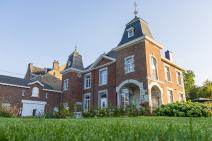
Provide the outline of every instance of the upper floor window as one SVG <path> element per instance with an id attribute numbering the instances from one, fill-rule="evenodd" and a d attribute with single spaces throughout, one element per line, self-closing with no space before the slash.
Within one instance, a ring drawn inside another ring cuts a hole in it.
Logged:
<path id="1" fill-rule="evenodd" d="M 65 79 L 63 83 L 63 91 L 67 91 L 68 90 L 69 80 L 70 79 Z"/>
<path id="2" fill-rule="evenodd" d="M 183 80 L 182 73 L 178 71 L 176 72 L 177 78 L 177 84 L 182 85 L 183 85 Z"/>
<path id="3" fill-rule="evenodd" d="M 91 88 L 91 73 L 87 73 L 89 74 L 85 74 L 84 77 L 84 89 L 88 89 Z"/>
<path id="4" fill-rule="evenodd" d="M 34 97 L 38 97 L 39 95 L 39 88 L 38 87 L 34 87 L 32 90 L 32 96 Z"/>
<path id="5" fill-rule="evenodd" d="M 107 108 L 108 106 L 108 101 L 107 90 L 103 91 L 100 91 L 99 94 L 99 107 L 102 108 Z"/>
<path id="6" fill-rule="evenodd" d="M 167 81 L 171 81 L 171 76 L 170 67 L 169 66 L 165 66 L 165 77 Z"/>
<path id="7" fill-rule="evenodd" d="M 25 96 L 26 90 L 23 89 L 22 92 L 22 96 Z"/>
<path id="8" fill-rule="evenodd" d="M 106 68 L 102 68 L 104 69 L 100 69 L 99 72 L 99 85 L 101 86 L 102 85 L 106 85 L 108 80 L 108 69 Z"/>
<path id="9" fill-rule="evenodd" d="M 151 73 L 152 79 L 157 80 L 158 80 L 158 73 L 157 66 L 157 62 L 156 57 L 155 59 L 152 55 L 151 60 Z"/>
<path id="10" fill-rule="evenodd" d="M 127 30 L 128 34 L 128 38 L 135 36 L 134 35 L 134 28 L 132 27 L 128 29 Z"/>
<path id="11" fill-rule="evenodd" d="M 168 103 L 173 103 L 174 99 L 173 101 L 173 91 L 172 90 L 168 90 L 167 92 L 168 98 Z"/>
<path id="12" fill-rule="evenodd" d="M 136 71 L 135 70 L 134 56 L 130 56 L 126 58 L 125 59 L 125 65 L 124 63 L 125 67 L 125 73 L 128 73 Z"/>

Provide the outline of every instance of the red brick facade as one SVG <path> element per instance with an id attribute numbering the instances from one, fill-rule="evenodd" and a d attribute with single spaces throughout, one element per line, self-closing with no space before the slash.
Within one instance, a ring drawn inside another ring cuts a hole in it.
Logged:
<path id="1" fill-rule="evenodd" d="M 185 100 L 185 95 L 182 77 L 182 73 L 183 69 L 177 65 L 173 63 L 171 54 L 167 54 L 166 58 L 161 55 L 162 49 L 163 48 L 153 37 L 145 21 L 137 17 L 136 17 L 127 24 L 121 41 L 117 47 L 113 49 L 107 54 L 103 54 L 93 63 L 89 67 L 85 68 L 83 66 L 82 56 L 75 50 L 69 57 L 67 63 L 61 70 L 57 61 L 54 62 L 53 72 L 51 69 L 47 75 L 45 75 L 46 71 L 38 67 L 29 67 L 25 77 L 30 78 L 38 73 L 50 78 L 48 75 L 52 75 L 56 77 L 61 75 L 54 75 L 56 70 L 58 74 L 60 71 L 62 75 L 62 85 L 61 82 L 54 79 L 46 79 L 45 82 L 59 82 L 58 84 L 62 87 L 62 91 L 55 90 L 50 87 L 46 88 L 47 86 L 37 80 L 36 82 L 30 82 L 21 87 L 2 84 L 0 82 L 0 101 L 3 103 L 8 103 L 16 107 L 19 111 L 24 109 L 26 113 L 34 112 L 34 106 L 37 106 L 40 110 L 44 109 L 45 113 L 53 111 L 56 106 L 68 103 L 76 104 L 84 108 L 84 110 L 88 110 L 91 108 L 103 108 L 111 106 L 114 107 L 134 105 L 139 108 L 139 107 L 144 106 L 153 109 L 161 105 L 178 101 Z M 32 91 L 36 86 L 39 90 L 39 97 L 32 97 Z M 1 81 L 5 80 L 4 76 Z M 29 71 L 30 68 L 34 71 Z M 26 108 L 29 106 L 31 109 Z M 26 82 L 22 80 L 18 80 L 21 81 Z"/>

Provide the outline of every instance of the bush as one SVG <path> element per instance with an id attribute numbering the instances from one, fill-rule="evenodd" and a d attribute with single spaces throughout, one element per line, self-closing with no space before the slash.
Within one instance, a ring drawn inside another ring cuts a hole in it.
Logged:
<path id="1" fill-rule="evenodd" d="M 117 108 L 111 108 L 113 107 L 105 108 L 94 109 L 88 110 L 90 111 L 83 112 L 83 117 L 117 117 L 126 116 L 133 117 L 140 116 L 144 114 L 144 110 L 143 108 L 137 109 L 136 106 L 130 106 L 124 109 L 123 107 Z"/>
<path id="2" fill-rule="evenodd" d="M 155 112 L 156 112 L 156 115 L 161 116 L 166 116 L 183 117 L 207 117 L 211 115 L 211 113 L 209 111 L 208 107 L 202 104 L 198 103 L 193 103 L 190 101 L 186 101 L 188 102 L 178 102 L 170 104 L 160 106 Z"/>
<path id="3" fill-rule="evenodd" d="M 2 106 L 0 102 L 0 117 L 13 117 L 16 115 L 14 113 L 14 109 L 9 109 Z"/>

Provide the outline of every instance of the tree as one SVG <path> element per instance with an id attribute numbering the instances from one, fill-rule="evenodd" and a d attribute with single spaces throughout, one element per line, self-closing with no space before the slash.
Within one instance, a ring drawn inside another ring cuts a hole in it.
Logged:
<path id="1" fill-rule="evenodd" d="M 208 98 L 212 98 L 212 81 L 207 80 L 203 83 L 202 90 L 202 97 Z"/>
<path id="2" fill-rule="evenodd" d="M 187 96 L 188 98 L 192 91 L 194 93 L 197 89 L 195 85 L 195 75 L 193 71 L 191 70 L 187 70 L 183 72 L 184 82 L 186 96 Z"/>

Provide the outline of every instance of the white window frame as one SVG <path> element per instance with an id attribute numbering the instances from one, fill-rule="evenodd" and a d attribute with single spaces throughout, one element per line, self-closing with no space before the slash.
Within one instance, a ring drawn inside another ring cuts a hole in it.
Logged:
<path id="1" fill-rule="evenodd" d="M 90 108 L 91 104 L 91 93 L 86 93 L 88 94 L 83 94 L 83 110 L 84 112 L 88 112 Z M 89 101 L 88 105 L 86 105 L 87 101 L 86 100 L 88 99 L 84 99 L 88 96 L 89 96 Z"/>
<path id="2" fill-rule="evenodd" d="M 150 67 L 151 73 L 151 77 L 153 80 L 159 80 L 158 67 L 158 62 L 157 58 L 153 55 L 150 55 Z M 156 61 L 156 79 L 153 77 L 153 69 L 155 69 L 155 66 L 153 66 L 152 61 L 153 57 Z"/>
<path id="3" fill-rule="evenodd" d="M 63 91 L 68 91 L 69 85 L 69 79 L 65 79 L 63 82 Z"/>
<path id="4" fill-rule="evenodd" d="M 108 68 L 106 66 L 105 68 L 99 69 L 99 86 L 107 85 L 108 81 Z M 105 79 L 106 79 L 104 83 L 100 80 L 102 80 L 101 76 L 102 77 L 101 73 L 102 71 L 106 71 L 106 75 Z"/>
<path id="5" fill-rule="evenodd" d="M 101 90 L 103 91 L 99 91 L 98 94 L 98 104 L 99 108 L 108 108 L 108 90 Z M 101 102 L 101 96 L 104 92 L 106 95 L 106 106 L 104 107 L 102 107 Z"/>
<path id="6" fill-rule="evenodd" d="M 22 89 L 22 97 L 25 96 L 26 90 L 24 89 Z"/>
<path id="7" fill-rule="evenodd" d="M 45 93 L 45 98 L 48 99 L 48 93 Z"/>
<path id="8" fill-rule="evenodd" d="M 165 64 L 164 66 L 165 80 L 169 82 L 172 82 L 172 80 L 171 67 L 169 65 Z M 166 66 L 169 70 L 170 80 L 168 80 L 167 72 L 166 71 Z"/>
<path id="9" fill-rule="evenodd" d="M 130 55 L 132 56 L 129 56 L 125 58 L 124 59 L 124 66 L 125 74 L 133 72 L 135 72 L 135 62 L 134 55 Z M 130 63 L 127 61 L 130 59 L 132 59 Z"/>
<path id="10" fill-rule="evenodd" d="M 185 101 L 185 94 L 181 92 L 178 93 L 179 94 L 179 100 L 177 101 L 182 102 L 182 101 Z M 182 97 L 181 97 L 182 96 Z M 182 99 L 181 99 L 182 98 Z"/>
<path id="11" fill-rule="evenodd" d="M 132 28 L 127 29 L 128 38 L 130 38 L 134 36 L 135 34 L 135 28 L 131 27 Z"/>
<path id="12" fill-rule="evenodd" d="M 177 83 L 179 86 L 183 86 L 184 84 L 183 79 L 183 75 L 181 71 L 177 70 L 176 71 L 176 79 Z M 178 77 L 178 73 L 180 73 L 181 85 L 179 82 Z"/>
<path id="13" fill-rule="evenodd" d="M 86 73 L 88 74 L 84 74 L 84 89 L 90 89 L 91 87 L 91 81 L 92 77 L 91 79 L 91 73 Z M 88 81 L 87 76 L 89 76 L 90 77 Z M 88 83 L 89 81 L 89 85 Z"/>
<path id="14" fill-rule="evenodd" d="M 174 103 L 174 93 L 173 89 L 169 88 L 168 87 L 167 92 L 168 104 Z M 169 93 L 171 90 L 172 94 L 172 100 L 171 102 L 170 95 L 169 94 L 171 93 Z"/>
<path id="15" fill-rule="evenodd" d="M 32 97 L 39 97 L 39 95 L 40 91 L 38 87 L 33 87 L 32 90 Z"/>

